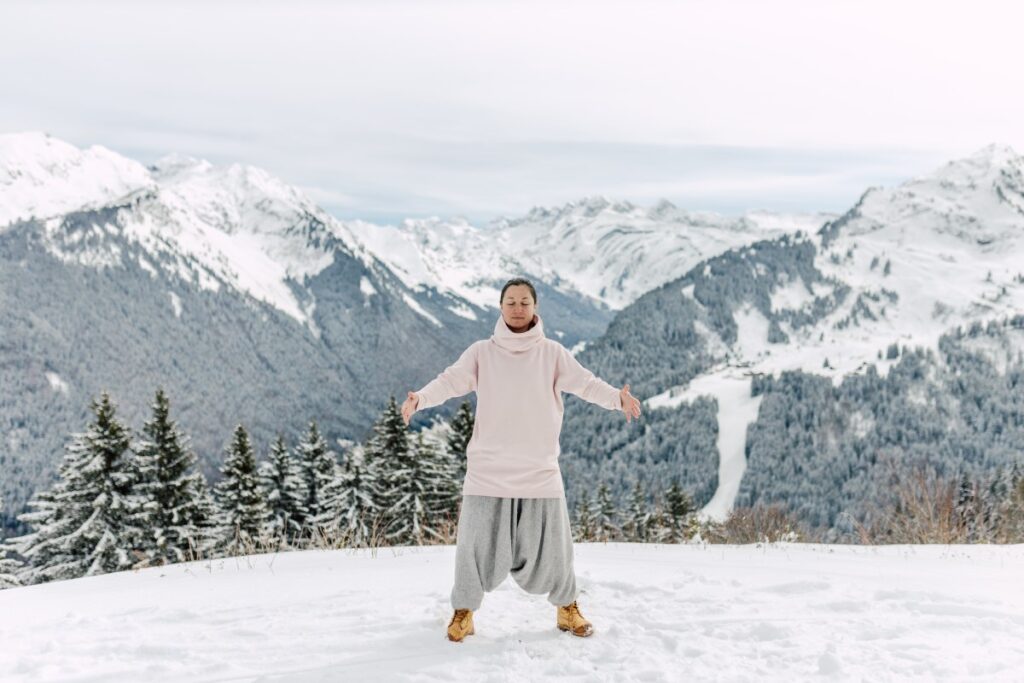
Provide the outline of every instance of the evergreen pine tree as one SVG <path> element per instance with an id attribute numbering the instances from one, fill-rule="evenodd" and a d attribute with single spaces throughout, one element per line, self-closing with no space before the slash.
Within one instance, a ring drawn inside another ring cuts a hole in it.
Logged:
<path id="1" fill-rule="evenodd" d="M 466 464 L 466 450 L 474 429 L 474 415 L 471 402 L 465 399 L 451 421 L 447 442 L 448 451 L 455 460 L 457 467 L 454 477 L 460 482 L 465 478 Z"/>
<path id="2" fill-rule="evenodd" d="M 197 536 L 188 539 L 187 559 L 190 561 L 209 557 L 209 553 L 215 552 L 221 541 L 218 510 L 217 502 L 205 476 L 201 476 L 197 481 L 196 497 L 198 502 L 197 507 Z"/>
<path id="3" fill-rule="evenodd" d="M 341 471 L 338 497 L 336 505 L 339 516 L 340 530 L 350 547 L 368 547 L 374 539 L 382 512 L 372 494 L 378 488 L 375 478 L 376 472 L 367 466 L 364 447 L 360 446 L 350 451 L 346 458 Z"/>
<path id="4" fill-rule="evenodd" d="M 457 522 L 462 495 L 462 490 L 465 478 L 465 457 L 451 452 L 447 445 L 439 451 L 439 457 L 444 474 L 440 475 L 444 484 L 441 491 L 441 500 L 438 507 L 441 518 Z"/>
<path id="5" fill-rule="evenodd" d="M 678 543 L 685 540 L 687 528 L 687 517 L 695 510 L 690 497 L 678 486 L 678 480 L 674 479 L 665 496 L 664 518 L 665 522 L 665 538 L 666 542 Z"/>
<path id="6" fill-rule="evenodd" d="M 152 406 L 152 418 L 143 425 L 142 436 L 134 446 L 136 479 L 133 492 L 139 500 L 141 508 L 137 524 L 143 531 L 136 544 L 148 563 L 163 564 L 186 561 L 189 557 L 189 542 L 199 537 L 199 529 L 205 517 L 202 507 L 201 492 L 204 486 L 203 475 L 194 469 L 196 457 L 187 447 L 187 439 L 169 417 L 169 402 L 162 389 L 158 389 Z"/>
<path id="7" fill-rule="evenodd" d="M 234 554 L 242 551 L 259 539 L 264 530 L 269 515 L 258 484 L 256 463 L 248 434 L 240 423 L 235 429 L 232 442 L 228 449 L 222 471 L 222 479 L 215 488 L 220 534 L 219 549 Z"/>
<path id="8" fill-rule="evenodd" d="M 1024 543 L 1024 472 L 1018 462 L 1003 468 L 993 484 L 992 496 L 994 501 L 992 514 L 994 542 L 1001 543 Z"/>
<path id="9" fill-rule="evenodd" d="M 329 447 L 319 430 L 315 421 L 310 421 L 307 433 L 298 446 L 298 452 L 305 476 L 306 488 L 306 525 L 308 533 L 313 533 L 317 529 L 334 529 L 338 514 L 337 508 L 340 491 L 340 468 L 337 462 L 336 455 Z"/>
<path id="10" fill-rule="evenodd" d="M 52 567 L 58 563 L 60 556 L 56 545 L 43 542 L 47 539 L 43 532 L 52 533 L 47 527 L 58 518 L 59 509 L 54 497 L 62 484 L 59 480 L 51 489 L 36 492 L 26 505 L 34 510 L 18 515 L 17 519 L 27 524 L 33 531 L 24 536 L 8 538 L 3 545 L 8 551 L 12 550 L 22 557 L 30 549 L 34 549 L 33 557 L 27 559 L 19 569 L 16 576 L 22 584 L 26 585 L 49 580 L 39 573 L 46 568 L 51 567 L 50 572 L 54 573 Z M 53 574 L 52 579 L 74 578 L 71 574 Z"/>
<path id="11" fill-rule="evenodd" d="M 90 406 L 96 417 L 84 433 L 74 434 L 59 468 L 59 479 L 50 491 L 39 493 L 29 504 L 35 511 L 19 515 L 18 519 L 36 527 L 32 533 L 8 541 L 28 563 L 20 575 L 24 583 L 39 583 L 129 569 L 135 561 L 130 541 L 140 533 L 132 525 L 131 518 L 137 511 L 130 492 L 133 484 L 132 465 L 127 459 L 130 437 L 128 429 L 118 421 L 109 394 L 103 392 L 99 401 L 92 400 Z"/>
<path id="12" fill-rule="evenodd" d="M 409 495 L 410 485 L 407 480 L 414 468 L 414 455 L 409 441 L 408 432 L 395 399 L 391 396 L 388 403 L 373 428 L 373 433 L 366 446 L 366 460 L 369 467 L 373 468 L 376 474 L 374 483 L 376 487 L 372 494 L 382 512 L 382 522 L 388 530 L 384 536 L 392 543 L 402 532 L 411 516 L 411 506 L 413 502 Z"/>
<path id="13" fill-rule="evenodd" d="M 4 543 L 0 543 L 0 590 L 21 586 L 21 582 L 18 575 L 22 568 L 22 563 L 14 558 L 8 556 L 8 552 L 13 552 L 14 548 Z M 0 496 L 0 511 L 3 511 L 3 500 Z"/>
<path id="14" fill-rule="evenodd" d="M 957 498 L 954 505 L 957 523 L 961 525 L 967 535 L 967 542 L 974 541 L 979 514 L 979 505 L 977 487 L 965 471 L 960 477 L 957 489 Z"/>
<path id="15" fill-rule="evenodd" d="M 421 431 L 413 448 L 409 449 L 401 457 L 393 459 L 393 466 L 388 471 L 389 478 L 386 487 L 391 503 L 388 509 L 389 522 L 385 532 L 385 538 L 391 545 L 408 544 L 422 544 L 426 538 L 438 535 L 432 527 L 432 513 L 436 510 L 438 491 L 436 449 L 425 444 Z M 419 458 L 425 452 L 428 460 Z"/>
<path id="16" fill-rule="evenodd" d="M 445 539 L 445 529 L 451 525 L 459 496 L 460 488 L 454 476 L 453 467 L 454 461 L 445 449 L 425 440 L 423 431 L 420 431 L 417 437 L 413 461 L 416 467 L 412 473 L 412 480 L 424 482 L 423 491 L 425 514 L 421 539 L 430 538 L 440 540 Z"/>
<path id="17" fill-rule="evenodd" d="M 305 520 L 308 515 L 306 504 L 307 499 L 306 480 L 301 466 L 292 455 L 285 443 L 282 435 L 278 434 L 272 446 L 268 460 L 260 465 L 260 479 L 264 499 L 268 505 L 269 516 L 267 532 L 273 537 L 278 538 L 286 545 L 301 537 Z"/>
<path id="18" fill-rule="evenodd" d="M 4 545 L 0 545 L 0 590 L 17 587 L 22 585 L 18 576 L 23 567 L 22 563 L 11 557 L 7 556 L 8 550 Z"/>
<path id="19" fill-rule="evenodd" d="M 584 491 L 582 492 L 577 503 L 574 540 L 579 541 L 590 541 L 594 540 L 595 534 L 595 521 L 593 512 L 592 512 L 589 498 Z"/>
<path id="20" fill-rule="evenodd" d="M 648 542 L 650 517 L 644 492 L 639 480 L 637 480 L 633 488 L 629 510 L 624 530 L 625 539 L 632 542 Z"/>
<path id="21" fill-rule="evenodd" d="M 653 501 L 652 510 L 648 520 L 648 532 L 647 530 L 648 541 L 658 543 L 663 543 L 672 542 L 672 530 L 668 516 L 665 508 L 660 497 L 656 494 Z"/>
<path id="22" fill-rule="evenodd" d="M 610 494 L 610 489 L 606 483 L 602 482 L 598 488 L 596 517 L 595 521 L 596 531 L 596 539 L 600 541 L 609 541 L 618 540 L 621 535 L 621 530 L 617 521 L 617 512 Z"/>

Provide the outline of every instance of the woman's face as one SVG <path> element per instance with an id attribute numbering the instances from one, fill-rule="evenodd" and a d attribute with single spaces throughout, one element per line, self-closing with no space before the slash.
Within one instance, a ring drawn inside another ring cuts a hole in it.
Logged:
<path id="1" fill-rule="evenodd" d="M 536 306 L 529 288 L 525 285 L 514 285 L 507 288 L 502 301 L 501 310 L 503 318 L 507 326 L 514 332 L 521 332 L 527 329 L 535 314 Z"/>

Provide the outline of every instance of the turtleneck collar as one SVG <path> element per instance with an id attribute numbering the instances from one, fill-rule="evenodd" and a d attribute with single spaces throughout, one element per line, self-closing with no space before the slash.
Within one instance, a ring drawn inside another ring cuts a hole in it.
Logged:
<path id="1" fill-rule="evenodd" d="M 502 348 L 514 352 L 523 352 L 532 348 L 544 338 L 543 324 L 539 314 L 534 313 L 535 324 L 526 331 L 518 333 L 514 332 L 509 328 L 500 313 L 491 340 Z"/>

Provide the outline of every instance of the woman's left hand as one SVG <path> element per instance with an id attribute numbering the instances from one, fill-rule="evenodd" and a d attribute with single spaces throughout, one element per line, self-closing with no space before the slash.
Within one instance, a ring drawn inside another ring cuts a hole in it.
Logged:
<path id="1" fill-rule="evenodd" d="M 640 406 L 640 401 L 629 393 L 629 385 L 627 382 L 620 392 L 620 396 L 622 409 L 626 416 L 627 422 L 630 422 L 632 418 L 639 418 L 641 413 Z"/>

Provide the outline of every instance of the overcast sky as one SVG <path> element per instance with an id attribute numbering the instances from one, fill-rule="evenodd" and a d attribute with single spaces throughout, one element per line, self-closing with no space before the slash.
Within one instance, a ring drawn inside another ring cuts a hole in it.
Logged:
<path id="1" fill-rule="evenodd" d="M 1019 46 L 1024 13 L 1016 2 L 619 2 L 397 2 L 386 0 L 363 2 L 4 2 L 0 7 L 0 132 L 43 130 L 83 148 L 96 143 L 149 164 L 168 152 L 260 166 L 304 190 L 336 215 L 392 223 L 403 217 L 461 215 L 477 222 L 599 194 L 648 206 L 663 197 L 684 208 L 734 213 L 749 209 L 844 211 L 868 186 L 893 184 L 996 141 L 1024 153 L 1024 84 Z"/>

